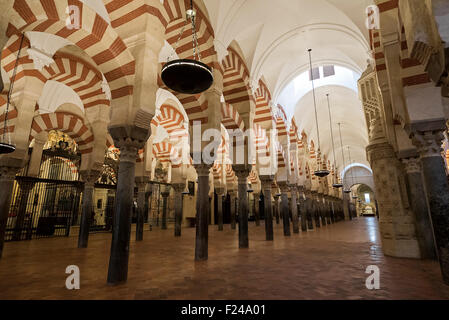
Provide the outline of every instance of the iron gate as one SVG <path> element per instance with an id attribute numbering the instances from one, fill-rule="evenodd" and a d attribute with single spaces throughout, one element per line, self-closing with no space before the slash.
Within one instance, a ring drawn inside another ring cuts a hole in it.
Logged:
<path id="1" fill-rule="evenodd" d="M 82 183 L 75 181 L 66 181 L 17 176 L 15 181 L 10 209 L 7 222 L 5 241 L 16 241 L 59 236 L 69 236 L 70 231 L 70 227 L 76 223 L 80 214 L 80 210 Z"/>

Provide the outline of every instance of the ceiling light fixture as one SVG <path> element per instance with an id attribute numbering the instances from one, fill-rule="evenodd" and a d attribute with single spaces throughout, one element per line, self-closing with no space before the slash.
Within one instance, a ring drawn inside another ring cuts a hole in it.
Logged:
<path id="1" fill-rule="evenodd" d="M 332 122 L 332 118 L 330 105 L 329 94 L 326 94 L 328 106 L 329 118 L 330 124 L 330 128 L 332 143 L 333 149 L 334 165 L 334 169 L 335 171 L 333 176 L 334 184 L 333 182 L 333 187 L 337 189 L 340 188 L 342 188 L 344 186 L 340 183 L 338 183 L 338 179 L 336 179 L 337 172 L 336 174 L 337 169 L 336 164 L 335 145 L 333 131 Z"/>
<path id="2" fill-rule="evenodd" d="M 190 21 L 192 29 L 193 55 L 193 59 L 178 59 L 170 61 L 171 56 L 176 52 L 179 42 L 182 38 L 186 25 L 182 28 L 173 53 L 169 58 L 167 62 L 162 69 L 161 78 L 166 86 L 176 92 L 186 94 L 198 94 L 207 90 L 210 88 L 214 80 L 212 70 L 209 66 L 201 62 L 201 56 L 196 29 L 196 17 L 197 13 L 194 9 L 193 4 L 193 0 L 190 0 L 190 8 L 186 13 L 186 20 Z"/>
<path id="3" fill-rule="evenodd" d="M 318 116 L 316 101 L 316 98 L 314 81 L 313 70 L 312 61 L 312 57 L 311 55 L 312 49 L 308 49 L 310 68 L 310 72 L 312 84 L 313 97 L 314 101 L 315 116 L 317 132 L 318 149 L 317 152 L 317 160 L 318 170 L 314 171 L 314 175 L 320 177 L 325 177 L 329 175 L 330 171 L 326 169 L 322 169 L 321 152 L 320 135 L 319 133 Z"/>
<path id="4" fill-rule="evenodd" d="M 0 140 L 0 154 L 9 154 L 15 151 L 16 147 L 11 141 L 11 136 L 7 125 L 8 123 L 9 110 L 11 103 L 11 98 L 13 91 L 20 57 L 23 45 L 25 35 L 23 33 L 21 38 L 20 45 L 17 56 L 10 85 L 7 97 L 7 103 L 5 113 L 3 129 L 3 133 Z"/>

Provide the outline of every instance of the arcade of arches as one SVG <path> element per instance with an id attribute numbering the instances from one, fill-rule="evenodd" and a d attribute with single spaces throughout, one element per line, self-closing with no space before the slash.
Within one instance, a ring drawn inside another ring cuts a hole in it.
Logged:
<path id="1" fill-rule="evenodd" d="M 105 290 L 105 283 L 142 289 L 122 298 L 169 298 L 184 293 L 184 297 L 217 298 L 290 297 L 289 284 L 308 287 L 303 277 L 327 264 L 338 274 L 310 280 L 315 287 L 346 287 L 331 294 L 303 293 L 305 298 L 368 298 L 409 297 L 412 291 L 419 297 L 449 298 L 449 189 L 448 185 L 449 55 L 449 2 L 444 0 L 277 0 L 275 6 L 271 0 L 194 0 L 201 60 L 212 68 L 215 81 L 210 89 L 198 95 L 179 94 L 166 87 L 161 79 L 161 68 L 169 58 L 192 58 L 191 32 L 182 32 L 190 0 L 7 0 L 0 3 L 1 86 L 0 107 L 0 135 L 17 146 L 13 153 L 0 155 L 0 297 L 66 297 L 50 277 L 38 276 L 45 270 L 62 280 L 67 264 L 79 264 L 90 280 L 81 279 L 85 298 L 113 297 L 115 288 Z M 365 269 L 354 269 L 359 261 L 381 264 L 389 283 L 378 296 L 364 289 Z M 207 138 L 207 128 L 219 132 L 219 146 L 212 163 L 193 161 L 208 145 L 203 141 L 199 151 L 192 136 L 199 130 Z M 212 282 L 231 270 L 235 280 L 227 289 L 206 292 L 210 282 L 202 281 L 216 272 Z M 251 277 L 279 283 L 257 289 L 243 286 L 249 262 L 257 264 Z M 245 132 L 243 161 L 234 162 L 238 144 L 233 141 L 236 132 Z M 280 263 L 286 268 L 284 276 L 270 274 Z M 313 173 L 322 168 L 331 172 L 322 179 Z M 28 292 L 24 279 L 35 279 Z M 171 274 L 184 265 L 181 278 Z M 54 295 L 45 293 L 48 287 L 58 288 Z M 308 48 L 314 56 L 310 71 Z M 413 276 L 414 285 L 400 279 Z M 343 281 L 329 284 L 330 278 Z"/>

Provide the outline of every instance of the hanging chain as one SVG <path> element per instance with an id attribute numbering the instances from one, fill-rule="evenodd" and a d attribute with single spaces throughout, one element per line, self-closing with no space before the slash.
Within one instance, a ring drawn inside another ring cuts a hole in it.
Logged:
<path id="1" fill-rule="evenodd" d="M 327 98 L 329 114 L 330 126 L 331 136 L 333 148 L 334 164 L 334 168 L 336 174 L 337 169 L 336 166 L 336 162 L 335 145 L 333 132 L 332 121 L 331 109 L 330 107 L 329 94 L 326 94 Z M 335 173 L 334 175 L 333 180 L 335 181 Z"/>
<path id="2" fill-rule="evenodd" d="M 341 123 L 338 123 L 339 129 L 340 140 L 342 153 L 343 165 L 343 170 L 344 170 L 346 166 L 344 152 L 342 136 L 341 131 Z M 341 180 L 342 178 L 342 184 L 343 182 L 343 178 L 344 178 L 342 175 Z"/>
<path id="3" fill-rule="evenodd" d="M 6 142 L 6 139 L 5 141 L 7 130 L 8 132 L 7 125 L 9 109 L 11 102 L 11 97 L 13 92 L 15 80 L 16 78 L 17 70 L 22 49 L 25 35 L 23 34 L 20 42 L 20 46 L 18 52 L 17 57 L 14 68 L 13 73 L 11 80 L 10 86 L 7 97 L 7 103 L 5 117 L 4 123 L 3 142 Z M 11 142 L 9 141 L 8 141 L 9 144 Z"/>
<path id="4" fill-rule="evenodd" d="M 173 51 L 169 57 L 168 56 L 167 62 L 170 62 L 174 55 L 175 55 L 179 45 L 179 43 L 182 38 L 184 32 L 187 25 L 187 23 L 185 23 L 181 31 L 176 43 Z"/>
<path id="5" fill-rule="evenodd" d="M 322 154 L 321 153 L 320 135 L 319 131 L 318 116 L 316 101 L 315 89 L 314 80 L 313 70 L 311 53 L 312 49 L 309 49 L 309 53 L 310 73 L 312 82 L 313 96 L 314 101 L 315 117 L 317 130 L 318 150 L 318 155 Z M 318 170 L 321 170 L 321 156 L 318 165 Z"/>
<path id="6" fill-rule="evenodd" d="M 190 20 L 192 28 L 192 32 L 193 40 L 192 42 L 193 46 L 193 57 L 194 61 L 198 56 L 198 61 L 201 61 L 201 52 L 200 54 L 198 39 L 196 29 L 196 14 L 193 7 L 193 0 L 191 0 L 190 3 L 190 17 L 186 17 L 191 19 Z M 174 55 L 175 55 L 178 48 L 183 35 L 187 26 L 187 18 L 186 21 L 184 25 L 181 30 L 180 34 L 175 44 L 174 50 L 173 51 L 169 57 L 168 56 L 167 62 L 170 62 Z"/>
<path id="7" fill-rule="evenodd" d="M 196 16 L 194 13 L 192 16 L 192 25 L 193 43 L 193 58 L 194 60 L 196 56 L 198 57 L 198 61 L 201 61 L 201 54 L 199 49 L 198 40 L 196 29 Z M 193 4 L 192 6 L 192 11 L 193 9 Z"/>

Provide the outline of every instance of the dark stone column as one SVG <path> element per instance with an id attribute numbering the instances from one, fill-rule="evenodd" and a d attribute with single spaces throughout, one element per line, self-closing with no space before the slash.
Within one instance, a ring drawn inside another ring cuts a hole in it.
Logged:
<path id="1" fill-rule="evenodd" d="M 174 184 L 172 185 L 174 192 L 174 198 L 175 220 L 175 226 L 174 233 L 175 237 L 180 237 L 181 235 L 182 224 L 183 216 L 183 193 L 185 186 L 185 184 L 181 183 L 179 184 Z"/>
<path id="2" fill-rule="evenodd" d="M 308 230 L 312 230 L 314 229 L 313 220 L 314 215 L 313 200 L 313 196 L 311 191 L 307 190 L 306 189 L 305 195 L 306 193 L 306 203 L 305 201 L 306 207 L 306 212 L 305 214 L 307 222 L 307 226 Z"/>
<path id="3" fill-rule="evenodd" d="M 4 167 L 0 167 L 0 221 L 0 258 L 1 260 L 4 245 L 4 241 L 6 229 L 7 222 L 9 213 L 11 198 L 16 174 L 19 170 L 18 168 Z"/>
<path id="4" fill-rule="evenodd" d="M 273 209 L 276 221 L 276 224 L 280 224 L 280 215 L 279 204 L 279 200 L 280 196 L 276 194 L 274 197 Z"/>
<path id="5" fill-rule="evenodd" d="M 441 269 L 444 282 L 449 285 L 449 190 L 448 181 L 446 175 L 445 165 L 441 153 L 441 147 L 443 139 L 443 135 L 442 131 L 428 131 L 419 133 L 413 135 L 413 142 L 418 149 L 421 159 L 423 176 L 432 222 Z"/>
<path id="6" fill-rule="evenodd" d="M 265 221 L 266 241 L 273 241 L 274 237 L 273 226 L 272 203 L 271 192 L 272 188 L 272 184 L 274 177 L 272 176 L 259 176 L 262 184 L 262 188 L 264 196 L 264 209 Z"/>
<path id="7" fill-rule="evenodd" d="M 170 194 L 169 189 L 171 187 L 167 186 L 162 187 L 167 189 L 166 190 L 160 193 L 163 199 L 163 207 L 162 218 L 161 229 L 163 230 L 167 230 L 167 224 L 168 206 L 168 198 Z"/>
<path id="8" fill-rule="evenodd" d="M 286 182 L 280 182 L 282 183 L 278 183 L 281 190 L 281 211 L 283 219 L 284 236 L 291 236 L 290 226 L 289 207 L 288 194 L 289 190 L 288 186 Z"/>
<path id="9" fill-rule="evenodd" d="M 323 227 L 327 225 L 326 214 L 326 208 L 324 203 L 323 200 L 324 197 L 323 194 L 318 194 L 318 201 L 320 213 L 321 222 L 323 226 Z"/>
<path id="10" fill-rule="evenodd" d="M 82 213 L 79 232 L 78 248 L 88 248 L 88 239 L 90 230 L 90 226 L 93 208 L 93 203 L 94 185 L 97 180 L 100 173 L 99 171 L 89 171 L 85 172 L 81 172 L 81 177 L 84 182 L 84 186 L 82 202 Z"/>
<path id="11" fill-rule="evenodd" d="M 256 226 L 260 226 L 260 217 L 259 206 L 260 194 L 258 193 L 254 193 L 254 200 L 253 205 L 254 203 L 255 222 Z"/>
<path id="12" fill-rule="evenodd" d="M 347 193 L 343 192 L 343 207 L 345 220 L 352 220 L 352 215 L 350 209 L 350 193 Z"/>
<path id="13" fill-rule="evenodd" d="M 145 201 L 146 193 L 146 187 L 149 181 L 149 178 L 145 177 L 137 177 L 136 180 L 136 185 L 138 190 L 137 205 L 137 210 L 136 233 L 136 241 L 142 241 L 143 239 L 143 235 L 145 219 L 145 205 L 146 199 Z"/>
<path id="14" fill-rule="evenodd" d="M 248 183 L 248 178 L 251 168 L 244 165 L 234 165 L 233 168 L 238 178 L 238 194 L 239 204 L 238 208 L 239 212 L 239 248 L 249 248 L 248 227 L 248 210 L 249 212 L 248 201 L 247 189 Z"/>
<path id="15" fill-rule="evenodd" d="M 195 256 L 195 261 L 202 261 L 208 259 L 208 226 L 209 204 L 209 176 L 211 165 L 203 164 L 199 165 L 194 165 L 198 175 L 198 192 L 197 197 L 199 197 L 198 206 L 199 211 L 197 212 L 196 231 Z"/>
<path id="16" fill-rule="evenodd" d="M 291 205 L 292 219 L 293 229 L 293 233 L 298 234 L 299 232 L 299 220 L 298 209 L 297 190 L 297 184 L 292 184 L 294 185 L 290 185 L 291 195 Z"/>
<path id="17" fill-rule="evenodd" d="M 218 202 L 217 207 L 218 209 L 217 216 L 218 222 L 217 220 L 218 227 L 218 231 L 223 231 L 223 203 L 224 189 L 223 189 L 219 188 L 221 189 L 216 189 L 217 195 L 217 200 Z"/>
<path id="18" fill-rule="evenodd" d="M 327 224 L 329 225 L 333 223 L 331 218 L 332 216 L 332 210 L 330 198 L 331 197 L 325 196 L 325 204 L 326 212 Z"/>
<path id="19" fill-rule="evenodd" d="M 421 167 L 420 160 L 417 158 L 411 158 L 407 159 L 402 159 L 407 176 L 407 189 L 410 206 L 415 215 L 416 232 L 417 234 L 422 259 L 437 259 L 434 237 L 432 227 L 427 200 L 424 188 Z"/>
<path id="20" fill-rule="evenodd" d="M 304 198 L 304 187 L 299 187 L 299 199 L 298 197 L 299 203 L 299 208 L 300 208 L 299 212 L 301 220 L 301 230 L 304 232 L 308 231 L 307 230 L 307 214 L 306 216 L 307 210 L 306 205 L 306 201 Z"/>
<path id="21" fill-rule="evenodd" d="M 15 229 L 13 235 L 13 240 L 18 242 L 21 238 L 23 231 L 23 226 L 26 214 L 28 202 L 29 195 L 34 186 L 34 182 L 20 180 L 18 182 L 20 190 L 19 195 L 19 204 L 18 213 L 15 225 Z"/>
<path id="22" fill-rule="evenodd" d="M 315 224 L 316 228 L 320 228 L 321 227 L 320 216 L 320 209 L 318 200 L 318 196 L 317 192 L 313 192 L 312 190 L 313 200 L 313 213 L 315 221 Z"/>
<path id="23" fill-rule="evenodd" d="M 235 191 L 230 191 L 230 200 L 231 218 L 231 229 L 234 230 L 236 229 L 236 205 L 237 207 L 236 200 L 236 196 Z"/>
<path id="24" fill-rule="evenodd" d="M 129 252 L 129 248 L 131 229 L 131 217 L 133 201 L 135 180 L 135 172 L 136 160 L 139 148 L 144 144 L 131 140 L 129 137 L 124 140 L 115 141 L 115 145 L 120 149 L 120 158 L 118 174 L 116 198 L 115 204 L 114 221 L 111 246 L 111 251 L 108 274 L 108 284 L 117 284 L 126 282 L 128 273 Z"/>

